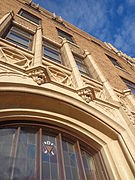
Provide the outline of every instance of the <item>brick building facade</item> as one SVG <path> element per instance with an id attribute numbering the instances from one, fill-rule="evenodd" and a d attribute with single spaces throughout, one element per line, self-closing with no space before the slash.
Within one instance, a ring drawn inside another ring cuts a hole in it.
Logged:
<path id="1" fill-rule="evenodd" d="M 72 25 L 61 18 L 54 13 L 49 12 L 43 8 L 29 0 L 6 0 L 0 2 L 0 107 L 0 165 L 0 179 L 23 179 L 68 180 L 111 179 L 132 180 L 135 176 L 135 96 L 135 59 L 128 56 L 111 45 L 110 43 L 102 42 Z"/>

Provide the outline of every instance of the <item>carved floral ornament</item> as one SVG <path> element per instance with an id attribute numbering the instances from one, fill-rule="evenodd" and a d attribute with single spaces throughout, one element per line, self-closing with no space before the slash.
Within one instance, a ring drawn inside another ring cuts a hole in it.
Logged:
<path id="1" fill-rule="evenodd" d="M 82 97 L 82 99 L 86 101 L 88 104 L 91 100 L 92 102 L 95 98 L 95 94 L 94 89 L 90 88 L 92 87 L 87 86 L 87 87 L 82 88 L 78 90 L 76 91 L 78 91 L 78 95 Z"/>

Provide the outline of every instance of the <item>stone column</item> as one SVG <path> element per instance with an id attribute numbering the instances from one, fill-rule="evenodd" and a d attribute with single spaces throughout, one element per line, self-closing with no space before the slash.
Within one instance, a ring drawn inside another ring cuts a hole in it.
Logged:
<path id="1" fill-rule="evenodd" d="M 1 18 L 0 21 L 0 36 L 2 36 L 3 32 L 7 29 L 10 24 L 12 19 L 13 19 L 13 12 L 10 12 L 8 13 Z"/>
<path id="2" fill-rule="evenodd" d="M 35 52 L 34 59 L 34 64 L 33 62 L 34 66 L 37 66 L 42 64 L 42 30 L 41 26 L 38 26 L 37 29 L 35 37 L 35 43 L 34 41 L 35 45 L 35 50 L 34 48 Z"/>
<path id="3" fill-rule="evenodd" d="M 65 59 L 67 63 L 72 69 L 72 73 L 75 83 L 77 87 L 78 88 L 82 88 L 84 85 L 82 78 L 77 65 L 74 58 L 70 48 L 66 39 L 64 39 L 62 45 L 62 51 Z"/>
<path id="4" fill-rule="evenodd" d="M 113 90 L 113 89 L 110 84 L 101 71 L 98 66 L 91 54 L 90 54 L 86 49 L 84 54 L 86 59 L 89 64 L 90 64 L 91 68 L 93 68 L 96 74 L 96 75 L 98 78 L 103 84 L 109 97 L 107 98 L 110 99 L 111 99 L 115 101 L 119 101 L 118 100 L 117 96 Z"/>

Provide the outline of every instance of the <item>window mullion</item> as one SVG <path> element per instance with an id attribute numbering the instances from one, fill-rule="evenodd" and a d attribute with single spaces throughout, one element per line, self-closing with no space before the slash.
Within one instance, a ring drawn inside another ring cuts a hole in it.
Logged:
<path id="1" fill-rule="evenodd" d="M 15 137 L 14 141 L 12 145 L 12 153 L 11 151 L 13 159 L 11 174 L 10 176 L 10 180 L 12 180 L 14 176 L 15 160 L 16 160 L 17 151 L 19 140 L 20 133 L 21 127 L 18 127 L 16 136 Z"/>
<path id="2" fill-rule="evenodd" d="M 64 158 L 63 154 L 62 141 L 62 137 L 60 132 L 59 135 L 57 137 L 57 143 L 58 155 L 59 169 L 60 176 L 60 180 L 66 180 L 66 175 L 65 171 Z"/>
<path id="3" fill-rule="evenodd" d="M 38 132 L 37 145 L 37 179 L 42 180 L 42 128 L 40 128 Z"/>
<path id="4" fill-rule="evenodd" d="M 80 179 L 87 180 L 87 179 L 84 167 L 82 158 L 81 153 L 79 142 L 78 140 L 75 145 L 74 144 L 76 154 L 77 156 L 77 160 L 79 169 Z"/>

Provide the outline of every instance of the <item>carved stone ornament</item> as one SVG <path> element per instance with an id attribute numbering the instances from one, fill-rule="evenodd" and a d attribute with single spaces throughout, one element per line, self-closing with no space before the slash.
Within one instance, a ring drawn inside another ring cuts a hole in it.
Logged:
<path id="1" fill-rule="evenodd" d="M 15 49 L 7 47 L 0 47 L 0 60 L 8 63 L 17 65 L 18 66 L 26 69 L 26 68 L 30 67 L 32 63 L 32 59 L 30 59 L 27 57 L 22 53 L 21 53 Z"/>
<path id="2" fill-rule="evenodd" d="M 62 71 L 55 68 L 56 67 L 49 66 L 46 68 L 49 76 L 50 80 L 67 86 L 73 87 L 72 78 L 70 73 L 70 75 Z"/>
<path id="3" fill-rule="evenodd" d="M 135 122 L 135 116 L 131 111 L 124 97 L 126 96 L 122 96 L 118 94 L 116 95 L 118 96 L 121 106 L 126 114 L 129 118 L 132 123 L 134 124 Z M 129 93 L 130 93 L 130 92 L 129 91 Z"/>
<path id="4" fill-rule="evenodd" d="M 123 103 L 121 103 L 121 105 L 123 109 L 129 118 L 132 123 L 134 124 L 135 122 L 135 116 L 127 106 Z"/>
<path id="5" fill-rule="evenodd" d="M 44 84 L 44 83 L 48 82 L 47 73 L 45 69 L 39 67 L 35 69 L 32 69 L 28 74 L 28 76 L 32 78 L 38 85 Z"/>
<path id="6" fill-rule="evenodd" d="M 95 95 L 94 91 L 91 87 L 87 86 L 89 87 L 80 88 L 82 89 L 76 90 L 78 91 L 78 95 L 82 97 L 82 99 L 86 101 L 88 103 L 93 100 L 95 99 Z"/>

